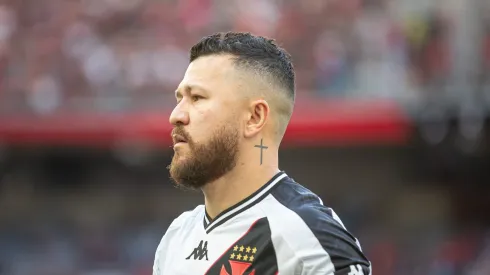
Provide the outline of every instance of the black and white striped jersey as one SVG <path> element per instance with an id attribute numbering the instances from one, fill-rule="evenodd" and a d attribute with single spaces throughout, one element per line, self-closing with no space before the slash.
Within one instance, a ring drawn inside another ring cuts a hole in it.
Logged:
<path id="1" fill-rule="evenodd" d="M 184 213 L 174 220 L 163 237 L 156 251 L 153 271 L 153 275 L 196 275 L 200 274 L 213 275 L 330 275 L 371 275 L 371 264 L 363 253 L 357 239 L 347 231 L 337 215 L 331 208 L 325 207 L 319 197 L 287 176 L 284 172 L 279 172 L 266 184 L 247 198 L 218 215 L 215 219 L 211 220 L 207 214 L 203 205 Z"/>

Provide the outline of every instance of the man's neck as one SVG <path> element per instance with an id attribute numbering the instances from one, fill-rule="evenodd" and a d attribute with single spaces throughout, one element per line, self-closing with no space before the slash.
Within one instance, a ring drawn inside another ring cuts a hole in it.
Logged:
<path id="1" fill-rule="evenodd" d="M 248 197 L 265 184 L 276 174 L 280 171 L 278 168 L 277 161 L 271 161 L 275 164 L 263 163 L 262 165 L 252 164 L 247 165 L 247 164 L 239 161 L 234 169 L 218 180 L 208 184 L 202 189 L 205 197 L 206 213 L 213 219 L 223 211 Z"/>

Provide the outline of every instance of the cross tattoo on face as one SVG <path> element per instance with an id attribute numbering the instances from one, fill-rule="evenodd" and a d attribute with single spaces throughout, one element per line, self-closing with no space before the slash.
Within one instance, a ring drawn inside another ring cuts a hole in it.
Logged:
<path id="1" fill-rule="evenodd" d="M 255 145 L 254 147 L 260 148 L 260 165 L 262 165 L 263 153 L 263 149 L 267 149 L 268 148 L 267 146 L 263 146 L 263 141 L 261 138 L 261 144 L 259 145 Z"/>

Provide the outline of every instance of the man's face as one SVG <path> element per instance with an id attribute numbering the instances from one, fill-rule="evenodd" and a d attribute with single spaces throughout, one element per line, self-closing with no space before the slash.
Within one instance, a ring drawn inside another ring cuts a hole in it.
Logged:
<path id="1" fill-rule="evenodd" d="M 206 184 L 219 178 L 234 168 L 236 163 L 241 133 L 239 115 L 243 102 L 237 94 L 237 84 L 233 74 L 235 70 L 227 55 L 213 55 L 198 58 L 190 64 L 181 83 L 176 92 L 177 104 L 170 117 L 170 121 L 174 126 L 172 133 L 174 145 L 174 155 L 169 168 L 172 179 L 180 186 L 194 189 L 201 188 Z"/>

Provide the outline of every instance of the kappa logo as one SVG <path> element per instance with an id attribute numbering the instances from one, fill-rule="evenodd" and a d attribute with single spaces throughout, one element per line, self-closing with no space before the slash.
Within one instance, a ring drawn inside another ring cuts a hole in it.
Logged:
<path id="1" fill-rule="evenodd" d="M 202 260 L 205 256 L 205 260 L 208 261 L 208 256 L 207 243 L 209 242 L 201 240 L 197 248 L 194 248 L 193 252 L 185 259 L 187 260 L 191 259 L 192 256 L 194 260 Z"/>
<path id="2" fill-rule="evenodd" d="M 245 273 L 255 259 L 255 255 L 257 251 L 257 247 L 247 247 L 235 245 L 232 254 L 229 255 L 230 260 L 228 261 L 231 267 L 231 274 L 227 271 L 224 265 L 221 267 L 220 275 L 255 275 L 255 270 Z"/>

